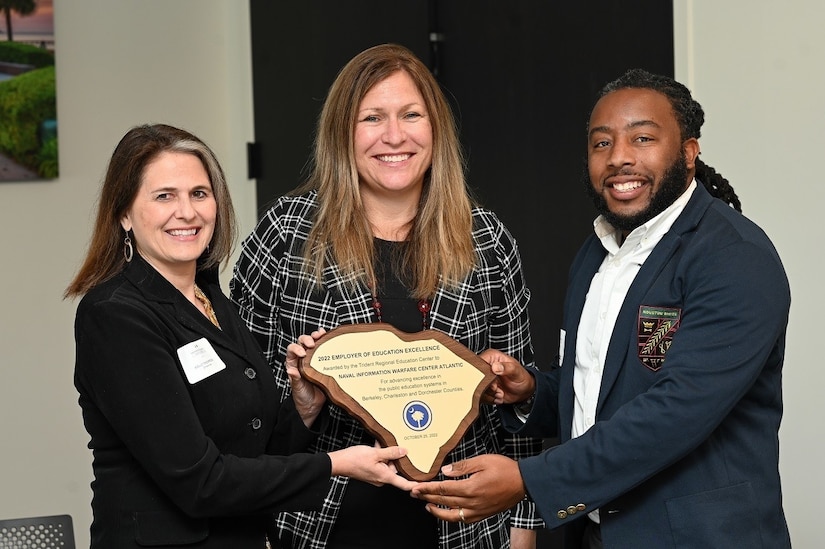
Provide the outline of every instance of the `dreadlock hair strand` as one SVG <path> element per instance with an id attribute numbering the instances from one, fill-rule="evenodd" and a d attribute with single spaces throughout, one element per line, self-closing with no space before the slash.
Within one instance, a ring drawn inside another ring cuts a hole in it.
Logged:
<path id="1" fill-rule="evenodd" d="M 666 76 L 654 74 L 641 69 L 631 69 L 615 80 L 605 85 L 599 93 L 597 100 L 612 92 L 628 88 L 653 90 L 666 96 L 670 103 L 680 128 L 682 141 L 693 138 L 699 139 L 701 135 L 701 128 L 705 120 L 704 111 L 699 103 L 693 99 L 689 89 L 672 78 Z M 697 158 L 696 163 L 696 179 L 704 185 L 711 195 L 723 201 L 741 213 L 741 203 L 733 188 L 727 180 L 713 168 Z"/>

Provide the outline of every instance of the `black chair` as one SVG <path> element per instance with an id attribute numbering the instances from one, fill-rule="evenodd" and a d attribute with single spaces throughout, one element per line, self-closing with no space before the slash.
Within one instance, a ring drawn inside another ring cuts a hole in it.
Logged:
<path id="1" fill-rule="evenodd" d="M 49 516 L 12 519 L 0 519 L 0 549 L 76 549 L 71 517 L 67 515 Z"/>

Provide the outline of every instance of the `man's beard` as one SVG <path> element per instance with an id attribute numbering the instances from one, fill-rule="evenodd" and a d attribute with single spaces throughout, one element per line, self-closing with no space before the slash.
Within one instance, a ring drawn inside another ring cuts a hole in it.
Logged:
<path id="1" fill-rule="evenodd" d="M 659 187 L 651 197 L 650 203 L 642 210 L 632 215 L 624 215 L 611 212 L 603 195 L 595 189 L 591 182 L 587 166 L 585 165 L 583 180 L 587 194 L 592 199 L 598 213 L 602 215 L 611 226 L 620 231 L 629 232 L 649 221 L 664 211 L 686 190 L 688 173 L 684 151 L 682 151 L 677 159 L 665 170 Z"/>

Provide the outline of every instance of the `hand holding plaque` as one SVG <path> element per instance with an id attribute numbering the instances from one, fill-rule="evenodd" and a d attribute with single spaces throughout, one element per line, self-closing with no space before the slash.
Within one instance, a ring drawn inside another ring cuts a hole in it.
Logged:
<path id="1" fill-rule="evenodd" d="M 445 457 L 456 445 L 478 415 L 481 396 L 495 377 L 487 363 L 458 342 L 435 330 L 427 330 L 413 334 L 404 333 L 385 323 L 343 325 L 322 336 L 302 361 L 302 374 L 311 381 L 320 385 L 331 400 L 357 419 L 385 446 L 399 445 L 407 449 L 409 454 L 399 460 L 397 467 L 408 478 L 421 481 L 432 479 L 437 473 Z"/>

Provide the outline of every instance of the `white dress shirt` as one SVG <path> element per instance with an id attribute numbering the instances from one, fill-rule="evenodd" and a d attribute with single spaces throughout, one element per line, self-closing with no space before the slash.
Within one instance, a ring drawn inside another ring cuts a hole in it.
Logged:
<path id="1" fill-rule="evenodd" d="M 583 434 L 596 423 L 596 412 L 606 355 L 616 320 L 627 293 L 636 275 L 647 258 L 681 213 L 696 187 L 695 179 L 677 200 L 663 212 L 631 232 L 624 241 L 620 243 L 621 234 L 600 215 L 594 222 L 594 230 L 608 253 L 591 282 L 578 327 L 575 354 L 575 368 L 573 382 L 575 396 L 572 429 L 573 439 Z M 594 522 L 599 522 L 598 509 L 588 515 Z"/>

